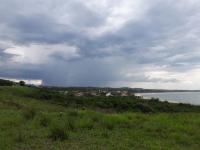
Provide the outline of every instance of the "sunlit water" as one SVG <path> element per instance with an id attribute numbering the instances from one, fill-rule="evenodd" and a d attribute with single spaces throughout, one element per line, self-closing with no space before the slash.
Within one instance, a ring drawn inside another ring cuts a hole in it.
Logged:
<path id="1" fill-rule="evenodd" d="M 166 92 L 162 93 L 140 93 L 135 95 L 143 96 L 145 98 L 158 98 L 162 101 L 166 101 L 180 103 L 187 103 L 196 105 L 200 105 L 200 92 Z"/>

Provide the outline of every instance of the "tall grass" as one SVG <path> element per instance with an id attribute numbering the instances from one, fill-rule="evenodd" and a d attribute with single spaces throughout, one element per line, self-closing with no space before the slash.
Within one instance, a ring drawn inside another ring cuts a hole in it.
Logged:
<path id="1" fill-rule="evenodd" d="M 63 150 L 67 149 L 71 150 L 78 149 L 82 150 L 97 149 L 113 150 L 120 149 L 120 150 L 133 149 L 145 150 L 148 149 L 159 150 L 163 149 L 190 150 L 198 150 L 200 146 L 200 132 L 199 128 L 200 124 L 200 113 L 194 113 L 182 112 L 176 113 L 159 113 L 156 111 L 165 107 L 155 104 L 157 108 L 154 113 L 145 113 L 140 110 L 133 112 L 132 109 L 136 110 L 136 108 L 131 108 L 130 111 L 121 113 L 113 111 L 108 113 L 104 109 L 99 112 L 87 108 L 91 107 L 85 107 L 85 110 L 79 109 L 72 107 L 63 107 L 60 101 L 61 105 L 53 104 L 49 101 L 41 100 L 28 97 L 24 97 L 24 93 L 26 93 L 26 89 L 21 93 L 15 94 L 15 90 L 11 88 L 3 88 L 0 92 L 0 150 L 19 150 L 30 149 L 34 150 L 38 149 L 43 150 L 56 149 Z M 116 109 L 123 100 L 119 100 L 115 106 L 115 99 L 105 99 L 109 101 L 105 105 Z M 131 103 L 130 106 L 127 106 L 129 100 L 124 99 L 126 104 L 121 108 L 136 106 Z M 94 106 L 99 99 L 93 99 Z M 15 105 L 16 104 L 23 106 L 18 109 Z M 176 109 L 170 105 L 167 107 L 174 109 Z M 151 102 L 150 106 L 157 102 Z M 192 105 L 190 109 L 194 108 Z M 183 106 L 176 108 L 179 109 Z"/>

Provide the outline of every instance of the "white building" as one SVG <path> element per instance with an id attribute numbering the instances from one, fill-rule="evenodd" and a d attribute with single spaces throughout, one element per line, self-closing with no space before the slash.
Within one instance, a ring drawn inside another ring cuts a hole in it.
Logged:
<path id="1" fill-rule="evenodd" d="M 106 94 L 107 97 L 113 96 L 111 92 L 109 92 L 107 93 Z"/>

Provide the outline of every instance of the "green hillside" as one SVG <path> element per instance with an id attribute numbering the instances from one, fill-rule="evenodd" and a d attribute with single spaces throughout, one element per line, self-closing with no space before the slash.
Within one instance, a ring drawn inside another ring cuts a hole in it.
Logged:
<path id="1" fill-rule="evenodd" d="M 141 150 L 199 150 L 200 146 L 200 107 L 196 106 L 180 104 L 173 104 L 165 102 L 160 102 L 156 100 L 149 101 L 133 98 L 108 98 L 102 97 L 98 98 L 80 97 L 67 97 L 59 93 L 42 89 L 14 86 L 16 87 L 0 87 L 0 150 L 86 150 L 132 150 L 136 149 Z"/>

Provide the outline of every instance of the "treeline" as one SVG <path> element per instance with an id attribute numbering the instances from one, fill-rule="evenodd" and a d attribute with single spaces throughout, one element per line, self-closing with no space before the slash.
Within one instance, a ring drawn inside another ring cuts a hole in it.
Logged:
<path id="1" fill-rule="evenodd" d="M 14 82 L 7 80 L 0 79 L 0 86 L 10 86 L 14 85 Z"/>
<path id="2" fill-rule="evenodd" d="M 9 80 L 0 79 L 0 86 L 11 86 L 15 85 L 24 86 L 26 85 L 25 81 L 14 82 Z"/>

